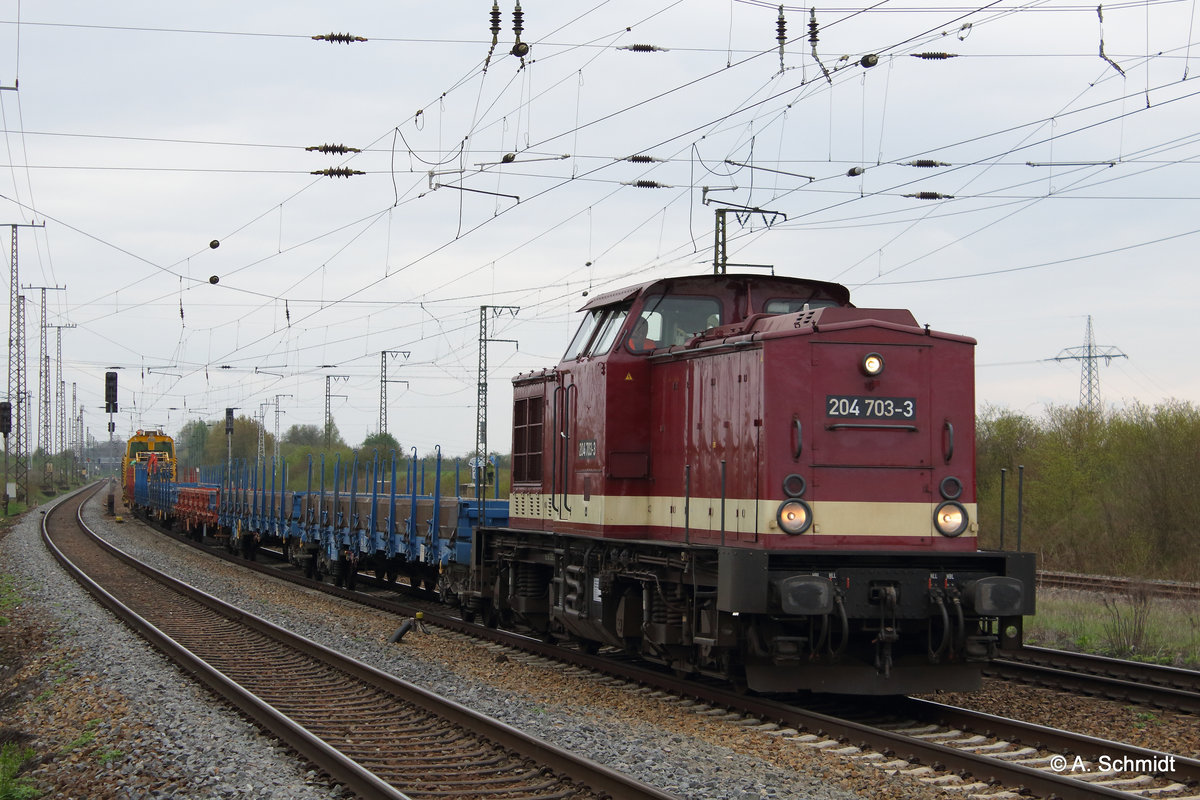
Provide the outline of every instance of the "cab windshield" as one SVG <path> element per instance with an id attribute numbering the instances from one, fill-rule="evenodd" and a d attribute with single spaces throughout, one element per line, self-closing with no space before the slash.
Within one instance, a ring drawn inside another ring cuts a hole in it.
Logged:
<path id="1" fill-rule="evenodd" d="M 628 305 L 592 309 L 588 312 L 572 340 L 562 360 L 576 360 L 583 357 L 604 355 L 610 351 L 629 312 Z"/>

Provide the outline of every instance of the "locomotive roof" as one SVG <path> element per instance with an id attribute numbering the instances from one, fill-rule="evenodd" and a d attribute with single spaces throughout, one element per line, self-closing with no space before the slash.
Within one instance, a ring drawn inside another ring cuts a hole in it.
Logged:
<path id="1" fill-rule="evenodd" d="M 612 291 L 602 293 L 591 298 L 579 310 L 583 311 L 629 300 L 640 295 L 655 293 L 651 290 L 660 290 L 666 293 L 724 293 L 738 289 L 756 292 L 781 292 L 789 294 L 809 294 L 816 298 L 826 298 L 845 306 L 850 306 L 849 290 L 841 284 L 810 279 L 782 276 L 747 274 L 700 275 L 659 279 Z"/>

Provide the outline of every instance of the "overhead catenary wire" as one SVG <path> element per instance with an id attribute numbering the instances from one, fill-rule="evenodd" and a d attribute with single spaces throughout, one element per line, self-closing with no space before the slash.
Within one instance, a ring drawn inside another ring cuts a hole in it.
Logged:
<path id="1" fill-rule="evenodd" d="M 447 278 L 451 278 L 453 276 L 449 275 L 444 276 Z M 272 206 L 272 209 L 274 209 L 274 206 Z M 650 179 L 645 179 L 648 180 Z M 757 167 L 757 164 L 756 165 Z"/>

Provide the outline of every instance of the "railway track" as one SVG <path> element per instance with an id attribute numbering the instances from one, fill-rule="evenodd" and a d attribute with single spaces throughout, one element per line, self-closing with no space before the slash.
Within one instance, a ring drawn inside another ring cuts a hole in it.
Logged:
<path id="1" fill-rule="evenodd" d="M 516 658 L 543 660 L 561 670 L 563 661 L 605 675 L 595 679 L 614 682 L 627 690 L 667 698 L 698 714 L 713 715 L 782 736 L 799 746 L 827 750 L 926 782 L 984 794 L 1005 790 L 1057 798 L 1156 797 L 1167 799 L 1194 797 L 1200 782 L 1200 761 L 1174 755 L 942 705 L 905 698 L 886 702 L 855 703 L 815 701 L 802 707 L 785 700 L 742 696 L 725 688 L 682 680 L 605 650 L 595 656 L 560 648 L 501 631 L 484 630 L 423 604 L 398 599 L 394 592 L 351 592 L 326 585 L 325 590 L 407 617 L 422 609 L 428 621 L 470 637 L 491 639 Z M 232 561 L 309 586 L 320 586 L 291 571 L 230 557 Z"/>
<path id="2" fill-rule="evenodd" d="M 147 567 L 100 540 L 84 524 L 79 510 L 91 493 L 77 493 L 57 505 L 43 520 L 43 539 L 58 561 L 100 601 L 189 672 L 360 797 L 396 799 L 445 797 L 482 798 L 636 798 L 669 800 L 672 796 L 537 739 L 286 631 Z"/>
<path id="3" fill-rule="evenodd" d="M 1200 600 L 1200 584 L 1088 575 L 1049 571 L 1038 571 L 1037 576 L 1038 586 L 1042 588 L 1057 588 L 1129 596 L 1140 594 L 1151 597 L 1187 600 Z"/>
<path id="4" fill-rule="evenodd" d="M 1192 714 L 1200 714 L 1200 672 L 1190 670 L 1110 658 L 1101 656 L 1035 647 L 1026 647 L 1019 651 L 1008 653 L 992 662 L 984 671 L 987 675 L 1034 685 Z"/>

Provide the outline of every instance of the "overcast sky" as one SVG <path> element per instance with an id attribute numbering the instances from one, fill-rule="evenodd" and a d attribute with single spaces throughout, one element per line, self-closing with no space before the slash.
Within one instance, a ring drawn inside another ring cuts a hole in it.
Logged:
<path id="1" fill-rule="evenodd" d="M 819 5 L 815 57 L 808 8 L 785 6 L 786 44 L 780 53 L 777 5 L 729 0 L 524 2 L 524 60 L 513 55 L 513 0 L 501 3 L 502 31 L 491 50 L 490 3 L 73 2 L 0 0 L 0 86 L 4 134 L 0 222 L 46 225 L 18 230 L 21 287 L 50 287 L 45 316 L 61 333 L 67 399 L 74 383 L 89 433 L 104 439 L 103 373 L 120 368 L 119 431 L 219 419 L 228 406 L 281 423 L 322 425 L 327 382 L 335 422 L 351 446 L 379 428 L 381 350 L 388 355 L 388 430 L 405 446 L 461 454 L 473 449 L 480 305 L 520 307 L 490 314 L 489 346 L 490 446 L 508 450 L 512 375 L 555 364 L 573 330 L 585 294 L 658 277 L 711 271 L 714 211 L 720 202 L 775 211 L 730 222 L 730 262 L 771 265 L 778 274 L 844 282 L 859 307 L 909 307 L 923 325 L 976 337 L 978 402 L 1036 415 L 1080 400 L 1080 362 L 1048 360 L 1082 344 L 1091 314 L 1097 344 L 1129 356 L 1099 366 L 1106 405 L 1200 399 L 1200 375 L 1186 355 L 1200 341 L 1197 287 L 1200 48 L 1192 55 L 1194 2 L 1119 3 L 1104 6 L 1050 3 Z M 29 387 L 37 392 L 41 290 L 27 288 Z M 362 150 L 342 155 L 307 150 L 328 142 Z M 347 178 L 312 175 L 326 167 L 362 171 Z M 330 33 L 366 38 L 348 43 L 312 39 Z"/>

